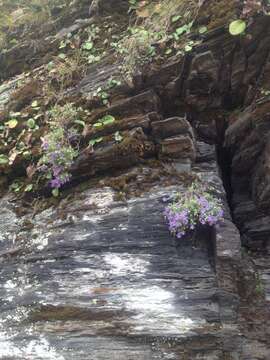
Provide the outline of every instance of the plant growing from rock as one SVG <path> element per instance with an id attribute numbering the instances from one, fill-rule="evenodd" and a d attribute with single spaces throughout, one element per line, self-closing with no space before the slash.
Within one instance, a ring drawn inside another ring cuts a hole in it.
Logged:
<path id="1" fill-rule="evenodd" d="M 49 125 L 50 130 L 42 139 L 42 149 L 43 155 L 38 163 L 39 169 L 42 173 L 44 178 L 48 180 L 52 189 L 52 193 L 54 196 L 58 196 L 60 188 L 69 181 L 71 177 L 70 170 L 74 160 L 78 155 L 79 137 L 78 133 L 74 125 L 78 119 L 78 110 L 71 104 L 67 104 L 63 106 L 56 105 L 49 113 L 50 119 Z"/>
<path id="2" fill-rule="evenodd" d="M 165 208 L 164 214 L 167 221 L 169 229 L 172 235 L 176 236 L 177 238 L 181 238 L 185 235 L 195 230 L 199 225 L 206 226 L 213 226 L 222 221 L 224 215 L 220 201 L 213 196 L 205 186 L 197 182 L 194 182 L 185 193 L 178 194 L 175 198 L 172 203 Z"/>
<path id="3" fill-rule="evenodd" d="M 172 41 L 177 42 L 181 42 L 180 37 L 190 32 L 198 6 L 197 2 L 184 0 L 179 1 L 171 0 L 164 0 L 158 3 L 152 2 L 143 2 L 139 3 L 135 1 L 130 2 L 132 10 L 136 10 L 137 20 L 133 26 L 129 27 L 128 31 L 125 36 L 121 38 L 119 42 L 113 44 L 119 55 L 122 60 L 122 73 L 125 79 L 131 81 L 134 74 L 139 73 L 142 67 L 153 60 L 157 53 L 168 55 L 172 53 L 172 49 L 165 46 L 169 44 L 171 46 Z M 176 49 L 181 48 L 181 43 L 175 46 Z"/>

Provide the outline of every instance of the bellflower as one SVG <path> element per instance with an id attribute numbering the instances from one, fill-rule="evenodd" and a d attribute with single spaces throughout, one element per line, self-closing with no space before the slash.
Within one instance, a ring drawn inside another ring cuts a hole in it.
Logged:
<path id="1" fill-rule="evenodd" d="M 190 186 L 186 192 L 176 197 L 173 202 L 166 207 L 164 211 L 164 215 L 171 233 L 178 238 L 183 237 L 188 231 L 193 230 L 199 225 L 207 226 L 214 226 L 223 220 L 224 214 L 220 201 L 204 189 L 207 188 L 195 181 L 192 186 Z"/>

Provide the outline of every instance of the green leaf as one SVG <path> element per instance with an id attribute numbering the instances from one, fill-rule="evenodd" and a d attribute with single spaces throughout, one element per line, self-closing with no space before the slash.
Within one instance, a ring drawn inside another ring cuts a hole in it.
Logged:
<path id="1" fill-rule="evenodd" d="M 9 189 L 12 191 L 17 193 L 18 192 L 22 189 L 23 183 L 19 181 L 15 181 L 10 185 Z"/>
<path id="2" fill-rule="evenodd" d="M 181 17 L 181 15 L 175 15 L 176 16 L 173 16 L 171 21 L 173 22 L 171 23 L 174 23 L 178 21 Z"/>
<path id="3" fill-rule="evenodd" d="M 34 129 L 36 125 L 36 123 L 34 119 L 32 118 L 31 118 L 27 121 L 27 125 L 30 129 Z"/>
<path id="4" fill-rule="evenodd" d="M 47 68 L 49 71 L 53 69 L 54 67 L 54 62 L 52 61 L 47 64 Z"/>
<path id="5" fill-rule="evenodd" d="M 22 154 L 24 158 L 29 159 L 31 156 L 31 152 L 27 150 L 28 151 L 24 151 Z"/>
<path id="6" fill-rule="evenodd" d="M 81 120 L 78 119 L 73 122 L 75 123 L 82 126 L 83 127 L 85 127 L 85 122 Z"/>
<path id="7" fill-rule="evenodd" d="M 1 154 L 0 157 L 0 165 L 5 165 L 9 163 L 9 158 L 5 155 Z"/>
<path id="8" fill-rule="evenodd" d="M 89 50 L 87 51 L 92 50 L 93 46 L 93 42 L 87 42 L 85 43 L 84 43 L 82 47 L 84 48 L 82 49 Z"/>
<path id="9" fill-rule="evenodd" d="M 182 35 L 183 33 L 187 32 L 188 28 L 188 26 L 186 25 L 184 25 L 176 29 L 176 31 L 175 31 L 178 36 Z"/>
<path id="10" fill-rule="evenodd" d="M 123 135 L 122 137 L 119 131 L 117 131 L 114 135 L 115 141 L 120 142 L 123 140 Z"/>
<path id="11" fill-rule="evenodd" d="M 108 99 L 109 98 L 109 94 L 106 92 L 101 92 L 100 95 L 101 99 Z"/>
<path id="12" fill-rule="evenodd" d="M 171 54 L 173 50 L 169 48 L 167 49 L 166 49 L 165 53 L 166 55 L 170 55 Z"/>
<path id="13" fill-rule="evenodd" d="M 18 121 L 16 119 L 12 119 L 5 123 L 6 127 L 7 126 L 11 129 L 16 128 L 17 124 L 18 126 Z"/>
<path id="14" fill-rule="evenodd" d="M 68 44 L 64 41 L 61 41 L 59 48 L 60 49 L 62 49 L 66 47 L 67 45 Z"/>
<path id="15" fill-rule="evenodd" d="M 59 190 L 60 189 L 56 188 L 52 190 L 52 194 L 54 197 L 58 197 L 59 195 Z"/>
<path id="16" fill-rule="evenodd" d="M 35 108 L 38 107 L 38 102 L 36 100 L 32 102 L 31 107 Z"/>
<path id="17" fill-rule="evenodd" d="M 199 29 L 199 33 L 202 34 L 203 34 L 208 31 L 207 27 L 205 26 L 201 26 Z"/>
<path id="18" fill-rule="evenodd" d="M 15 39 L 11 39 L 10 42 L 10 44 L 15 45 L 19 42 Z"/>
<path id="19" fill-rule="evenodd" d="M 96 138 L 89 141 L 89 145 L 90 145 L 94 146 L 97 142 L 98 143 L 102 142 L 103 138 L 104 137 L 99 137 L 101 138 Z"/>
<path id="20" fill-rule="evenodd" d="M 31 192 L 33 189 L 33 184 L 29 184 L 29 186 L 28 184 L 24 190 L 26 192 Z"/>
<path id="21" fill-rule="evenodd" d="M 96 128 L 101 127 L 104 125 L 100 122 L 96 122 L 98 123 L 93 124 L 93 127 L 98 127 Z"/>
<path id="22" fill-rule="evenodd" d="M 185 52 L 189 52 L 192 51 L 192 46 L 188 44 L 185 46 Z"/>
<path id="23" fill-rule="evenodd" d="M 66 55 L 64 53 L 60 53 L 58 56 L 59 58 L 64 60 L 65 58 L 66 60 Z"/>
<path id="24" fill-rule="evenodd" d="M 112 123 L 116 120 L 115 119 L 114 117 L 110 115 L 108 115 L 104 116 L 100 121 L 104 124 L 102 125 L 107 125 Z"/>
<path id="25" fill-rule="evenodd" d="M 240 20 L 236 20 L 230 23 L 229 28 L 229 30 L 230 34 L 234 36 L 242 34 L 246 29 L 246 24 L 244 20 L 238 19 Z"/>

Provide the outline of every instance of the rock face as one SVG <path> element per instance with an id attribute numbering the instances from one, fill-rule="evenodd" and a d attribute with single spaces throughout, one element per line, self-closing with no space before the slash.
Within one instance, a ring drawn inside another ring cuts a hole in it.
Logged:
<path id="1" fill-rule="evenodd" d="M 246 36 L 240 39 L 230 36 L 222 21 L 223 17 L 232 16 L 238 12 L 238 2 L 229 1 L 224 10 L 223 2 L 210 1 L 201 3 L 197 22 L 208 21 L 209 31 L 203 36 L 191 34 L 198 43 L 186 56 L 173 55 L 165 62 L 147 66 L 130 81 L 112 87 L 105 107 L 95 94 L 108 86 L 108 81 L 121 77 L 118 62 L 113 64 L 110 54 L 99 63 L 88 67 L 79 80 L 75 77 L 63 91 L 61 102 L 72 102 L 89 110 L 81 139 L 84 147 L 71 168 L 72 181 L 62 200 L 41 210 L 30 208 L 27 195 L 20 201 L 5 191 L 1 197 L 0 240 L 1 282 L 0 293 L 0 359 L 91 359 L 95 360 L 124 359 L 149 359 L 266 360 L 270 359 L 269 298 L 270 289 L 269 260 L 270 213 L 269 200 L 270 195 L 269 154 L 270 149 L 268 81 L 269 75 L 270 21 L 268 16 L 258 15 L 249 27 Z M 64 18 L 31 35 L 29 40 L 24 41 L 0 55 L 1 79 L 7 79 L 0 87 L 0 122 L 4 123 L 9 112 L 30 111 L 32 99 L 43 96 L 46 65 L 58 52 L 58 47 L 68 34 L 77 34 L 93 22 L 86 17 L 90 2 L 83 1 Z M 222 200 L 225 213 L 224 222 L 215 229 L 205 229 L 200 232 L 195 247 L 190 241 L 177 241 L 169 235 L 162 212 L 172 194 L 185 191 L 192 181 L 198 177 L 210 185 L 215 196 Z M 4 189 L 15 178 L 28 175 L 30 162 L 18 155 L 8 169 L 0 164 L 0 188 Z M 111 16 L 126 24 L 127 1 L 100 1 L 100 16 L 107 21 Z M 104 127 L 91 126 L 108 113 L 117 120 Z M 21 73 L 29 69 L 34 80 L 14 90 L 25 77 Z M 39 154 L 39 140 L 29 137 L 28 142 L 34 149 L 33 158 Z M 94 149 L 87 145 L 92 138 L 106 138 L 104 142 L 96 144 Z M 252 255 L 244 254 L 242 245 L 253 251 Z M 117 132 L 123 135 L 121 142 L 114 138 Z M 36 45 L 38 34 L 42 40 Z M 214 16 L 219 4 L 220 12 Z M 209 6 L 206 18 L 206 2 Z"/>
<path id="2" fill-rule="evenodd" d="M 213 359 L 240 356 L 241 338 L 235 325 L 239 301 L 231 269 L 226 268 L 226 264 L 235 263 L 240 260 L 240 238 L 229 217 L 219 230 L 216 236 L 210 231 L 202 232 L 194 249 L 190 241 L 175 241 L 169 234 L 163 217 L 164 199 L 176 191 L 186 191 L 184 186 L 163 186 L 162 182 L 170 180 L 168 176 L 142 196 L 125 201 L 115 201 L 116 193 L 110 188 L 86 190 L 80 194 L 79 199 L 74 198 L 60 203 L 58 208 L 49 208 L 35 217 L 29 231 L 25 226 L 30 220 L 25 216 L 18 218 L 11 205 L 8 217 L 12 222 L 11 226 L 2 230 L 3 242 L 7 247 L 14 242 L 10 238 L 16 225 L 18 238 L 24 242 L 25 255 L 21 258 L 8 253 L 2 256 L 2 281 L 1 299 L 2 334 L 8 328 L 8 339 L 1 348 L 1 356 L 21 358 L 31 356 L 35 358 L 84 359 L 90 352 L 93 359 L 109 359 L 117 357 L 121 359 L 178 359 L 183 356 Z M 226 199 L 215 160 L 205 168 L 198 162 L 193 170 L 214 186 L 217 196 Z M 7 207 L 10 200 L 2 198 L 2 206 Z M 223 327 L 224 323 L 228 324 L 227 331 Z"/>

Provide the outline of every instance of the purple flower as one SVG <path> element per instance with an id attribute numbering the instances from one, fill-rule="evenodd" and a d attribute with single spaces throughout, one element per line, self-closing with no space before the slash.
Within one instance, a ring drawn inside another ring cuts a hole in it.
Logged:
<path id="1" fill-rule="evenodd" d="M 51 180 L 50 184 L 52 188 L 60 188 L 62 184 L 60 179 L 58 178 L 54 178 L 56 179 Z"/>
<path id="2" fill-rule="evenodd" d="M 56 177 L 61 174 L 62 171 L 64 170 L 62 166 L 54 166 L 52 169 L 54 177 Z"/>
<path id="3" fill-rule="evenodd" d="M 49 144 L 47 139 L 42 139 L 42 145 L 41 146 L 44 151 L 47 151 L 49 148 Z"/>
<path id="4" fill-rule="evenodd" d="M 39 171 L 42 172 L 46 172 L 48 170 L 48 166 L 44 164 L 39 167 L 38 168 Z"/>
<path id="5" fill-rule="evenodd" d="M 178 196 L 173 203 L 167 206 L 164 211 L 165 220 L 167 220 L 169 229 L 172 234 L 178 238 L 181 238 L 189 229 L 193 231 L 198 224 L 213 226 L 219 223 L 223 219 L 224 213 L 218 200 L 204 190 L 204 187 L 200 187 L 200 184 L 196 183 L 189 188 L 184 194 Z"/>

